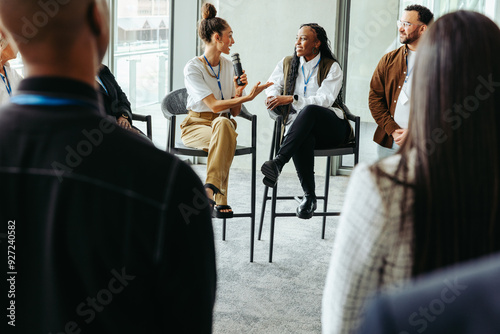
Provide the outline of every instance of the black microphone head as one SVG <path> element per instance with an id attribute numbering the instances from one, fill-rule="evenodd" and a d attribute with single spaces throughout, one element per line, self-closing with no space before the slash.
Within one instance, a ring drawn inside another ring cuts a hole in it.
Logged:
<path id="1" fill-rule="evenodd" d="M 232 57 L 232 61 L 235 62 L 240 62 L 239 53 L 234 53 L 230 56 Z"/>

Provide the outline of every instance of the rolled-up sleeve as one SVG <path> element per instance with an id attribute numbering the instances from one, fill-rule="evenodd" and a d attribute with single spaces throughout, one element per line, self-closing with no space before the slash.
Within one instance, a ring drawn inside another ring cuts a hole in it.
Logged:
<path id="1" fill-rule="evenodd" d="M 274 84 L 265 90 L 265 92 L 268 97 L 271 96 L 277 96 L 282 95 L 282 93 L 284 86 L 284 82 L 283 65 L 284 57 L 276 66 L 274 70 L 268 80 L 268 82 L 273 82 Z"/>
<path id="2" fill-rule="evenodd" d="M 184 79 L 185 87 L 190 97 L 197 103 L 213 93 L 209 86 L 206 83 L 199 69 L 189 62 L 184 69 Z"/>

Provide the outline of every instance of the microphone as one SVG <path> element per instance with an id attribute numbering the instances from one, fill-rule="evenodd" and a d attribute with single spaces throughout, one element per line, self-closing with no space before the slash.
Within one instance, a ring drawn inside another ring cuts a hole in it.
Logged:
<path id="1" fill-rule="evenodd" d="M 240 77 L 243 73 L 242 67 L 238 53 L 235 53 L 231 55 L 234 69 L 235 74 L 238 76 L 237 83 L 240 86 L 244 86 L 244 83 L 241 82 Z"/>

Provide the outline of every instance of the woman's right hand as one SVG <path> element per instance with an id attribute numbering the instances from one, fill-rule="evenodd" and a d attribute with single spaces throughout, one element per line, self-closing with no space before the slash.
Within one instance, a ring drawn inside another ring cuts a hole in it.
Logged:
<path id="1" fill-rule="evenodd" d="M 264 90 L 273 85 L 275 83 L 271 82 L 268 82 L 260 86 L 261 82 L 259 82 L 254 86 L 253 86 L 249 94 L 248 93 L 248 97 L 252 100 Z"/>

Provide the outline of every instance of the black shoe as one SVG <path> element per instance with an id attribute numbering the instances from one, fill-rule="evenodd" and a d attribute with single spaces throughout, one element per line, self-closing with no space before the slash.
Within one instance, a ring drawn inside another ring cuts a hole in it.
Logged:
<path id="1" fill-rule="evenodd" d="M 304 219 L 310 219 L 313 215 L 313 214 L 317 207 L 317 203 L 316 196 L 307 194 L 306 193 L 303 197 L 302 201 L 298 207 L 297 208 L 296 213 L 299 218 Z"/>
<path id="2" fill-rule="evenodd" d="M 261 171 L 264 175 L 263 183 L 267 186 L 272 188 L 275 187 L 280 174 L 282 168 L 278 162 L 274 159 L 272 160 L 267 161 L 261 166 Z"/>

